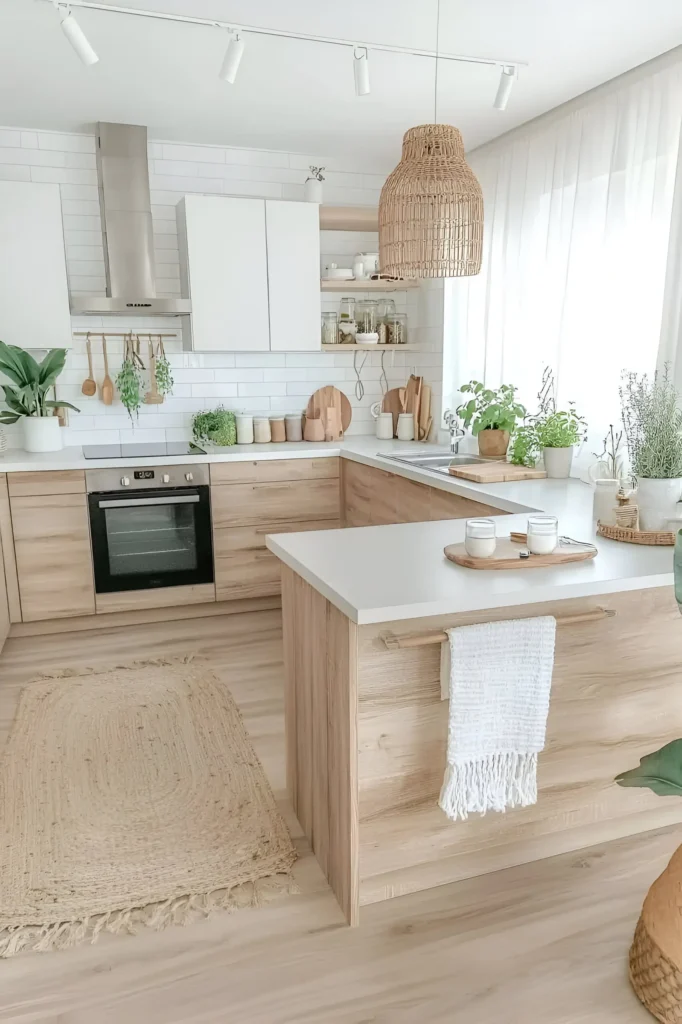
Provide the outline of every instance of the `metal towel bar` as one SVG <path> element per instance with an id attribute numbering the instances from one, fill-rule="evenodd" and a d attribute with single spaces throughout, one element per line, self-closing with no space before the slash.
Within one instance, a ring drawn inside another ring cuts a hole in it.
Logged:
<path id="1" fill-rule="evenodd" d="M 387 633 L 383 637 L 386 647 L 390 649 L 409 648 L 419 647 L 432 644 L 440 644 L 449 639 L 444 631 L 435 631 L 430 633 L 414 634 L 399 634 Z M 586 612 L 556 617 L 557 626 L 562 626 L 599 621 L 616 615 L 615 610 L 599 607 Z"/>

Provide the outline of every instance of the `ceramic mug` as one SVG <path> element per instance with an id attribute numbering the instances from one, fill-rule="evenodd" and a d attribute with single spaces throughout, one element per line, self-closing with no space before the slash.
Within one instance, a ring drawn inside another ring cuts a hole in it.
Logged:
<path id="1" fill-rule="evenodd" d="M 414 440 L 414 417 L 412 413 L 400 413 L 398 417 L 397 434 L 398 438 L 403 441 L 409 441 Z"/>

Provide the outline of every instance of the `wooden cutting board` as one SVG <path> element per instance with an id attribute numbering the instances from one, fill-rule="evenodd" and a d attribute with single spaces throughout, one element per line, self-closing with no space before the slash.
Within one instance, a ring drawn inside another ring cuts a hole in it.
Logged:
<path id="1" fill-rule="evenodd" d="M 515 570 L 533 568 L 550 567 L 562 564 L 591 560 L 596 556 L 597 552 L 593 547 L 580 548 L 560 542 L 555 551 L 547 555 L 532 555 L 528 558 L 519 558 L 520 551 L 527 550 L 524 543 L 520 543 L 509 538 L 498 538 L 494 556 L 490 558 L 473 557 L 467 554 L 464 543 L 449 545 L 444 548 L 444 555 L 451 561 L 466 568 L 489 570 Z"/>
<path id="2" fill-rule="evenodd" d="M 336 420 L 334 432 L 336 437 L 340 437 L 349 427 L 352 417 L 352 408 L 346 395 L 334 386 L 327 386 L 318 390 L 311 396 L 306 409 L 306 418 L 321 419 L 325 429 L 325 435 L 329 435 L 328 409 L 333 409 L 332 419 Z M 337 432 L 339 422 L 341 426 L 342 433 Z"/>
<path id="3" fill-rule="evenodd" d="M 548 475 L 544 470 L 513 465 L 503 461 L 451 466 L 449 470 L 450 475 L 478 483 L 489 483 L 543 479 Z"/>
<path id="4" fill-rule="evenodd" d="M 391 412 L 393 416 L 393 436 L 397 436 L 398 415 L 403 411 L 400 396 L 401 391 L 404 392 L 405 388 L 394 388 L 385 393 L 382 403 L 382 412 Z"/>

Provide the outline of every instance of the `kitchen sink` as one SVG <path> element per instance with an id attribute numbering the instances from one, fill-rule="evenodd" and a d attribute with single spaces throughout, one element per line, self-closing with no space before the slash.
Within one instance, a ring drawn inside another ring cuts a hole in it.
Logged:
<path id="1" fill-rule="evenodd" d="M 448 453 L 426 454 L 406 452 L 392 455 L 385 455 L 378 453 L 381 457 L 389 460 L 435 472 L 447 474 L 450 466 L 455 465 L 467 465 L 484 462 L 485 460 L 474 455 Z"/>

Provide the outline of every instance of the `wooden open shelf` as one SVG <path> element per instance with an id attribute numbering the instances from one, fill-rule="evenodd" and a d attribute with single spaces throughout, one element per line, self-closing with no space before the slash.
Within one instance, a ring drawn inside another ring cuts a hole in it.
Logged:
<path id="1" fill-rule="evenodd" d="M 419 346 L 412 344 L 377 344 L 321 344 L 322 351 L 326 351 L 340 353 L 347 351 L 351 352 L 360 350 L 365 351 L 376 351 L 380 352 L 388 350 L 393 351 L 412 351 L 417 350 Z"/>
<path id="2" fill-rule="evenodd" d="M 377 280 L 323 280 L 321 282 L 321 291 L 338 292 L 350 292 L 354 291 L 373 292 L 389 292 L 407 290 L 418 288 L 420 283 L 418 279 L 406 279 L 397 281 Z"/>

